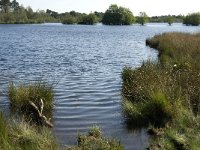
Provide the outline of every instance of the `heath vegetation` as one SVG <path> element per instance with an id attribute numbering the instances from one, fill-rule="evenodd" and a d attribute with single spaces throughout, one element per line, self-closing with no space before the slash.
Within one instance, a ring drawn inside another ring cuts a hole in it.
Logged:
<path id="1" fill-rule="evenodd" d="M 153 62 L 149 61 L 144 63 L 140 68 L 133 69 L 128 67 L 124 68 L 122 75 L 123 83 L 122 93 L 124 97 L 123 106 L 124 113 L 127 121 L 135 125 L 157 128 L 162 130 L 162 134 L 156 138 L 151 146 L 152 150 L 162 146 L 162 149 L 174 149 L 178 148 L 187 149 L 196 149 L 200 147 L 199 134 L 200 122 L 199 118 L 200 106 L 200 66 L 198 62 L 200 58 L 200 34 L 178 33 L 164 33 L 164 34 L 156 36 L 146 41 L 147 45 L 157 49 L 159 52 L 159 62 Z"/>

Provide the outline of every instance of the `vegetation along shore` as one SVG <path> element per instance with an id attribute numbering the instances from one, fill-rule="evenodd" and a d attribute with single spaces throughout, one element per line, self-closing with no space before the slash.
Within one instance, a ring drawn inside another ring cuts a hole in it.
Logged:
<path id="1" fill-rule="evenodd" d="M 169 24 L 170 26 L 173 22 L 177 22 L 182 23 L 186 25 L 191 25 L 198 26 L 200 23 L 200 13 L 192 13 L 185 16 L 183 15 L 174 16 L 176 15 L 155 16 L 150 17 L 144 12 L 140 12 L 138 15 L 134 16 L 134 15 L 129 8 L 122 7 L 115 4 L 110 5 L 108 9 L 104 12 L 97 12 L 97 11 L 89 13 L 89 14 L 77 12 L 73 10 L 69 12 L 61 13 L 48 9 L 46 11 L 42 10 L 33 11 L 33 10 L 30 6 L 25 8 L 24 6 L 19 4 L 20 3 L 15 0 L 12 1 L 8 0 L 0 0 L 0 24 L 25 24 L 48 23 L 52 23 L 54 22 L 66 24 L 76 24 L 93 25 L 97 23 L 102 23 L 106 25 L 130 25 L 136 23 L 143 25 L 148 22 L 165 22 Z"/>
<path id="2" fill-rule="evenodd" d="M 122 75 L 123 83 L 122 93 L 124 98 L 123 103 L 123 108 L 127 123 L 137 127 L 149 127 L 149 133 L 152 134 L 152 141 L 149 149 L 188 149 L 188 150 L 192 149 L 197 150 L 200 146 L 200 120 L 199 116 L 200 108 L 200 101 L 199 97 L 200 93 L 200 66 L 198 62 L 200 57 L 199 53 L 200 47 L 200 34 L 178 33 L 163 33 L 165 34 L 158 35 L 146 40 L 146 44 L 153 48 L 157 49 L 159 52 L 159 62 L 154 62 L 148 61 L 143 63 L 141 67 L 136 69 L 128 68 L 129 67 L 124 68 Z"/>

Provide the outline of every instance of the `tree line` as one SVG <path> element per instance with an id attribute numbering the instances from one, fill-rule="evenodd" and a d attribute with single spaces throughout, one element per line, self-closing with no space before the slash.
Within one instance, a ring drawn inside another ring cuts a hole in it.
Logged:
<path id="1" fill-rule="evenodd" d="M 17 24 L 32 23 L 36 23 L 51 22 L 56 21 L 55 18 L 52 17 L 48 15 L 45 11 L 39 10 L 35 12 L 33 11 L 31 7 L 28 7 L 26 8 L 21 5 L 15 0 L 12 1 L 8 0 L 0 0 L 0 23 L 5 24 Z"/>
<path id="2" fill-rule="evenodd" d="M 0 23 L 3 24 L 22 24 L 35 23 L 56 22 L 60 22 L 64 24 L 81 24 L 92 25 L 98 23 L 102 23 L 106 25 L 130 25 L 134 23 L 138 23 L 142 25 L 145 25 L 145 23 L 150 22 L 166 22 L 170 25 L 174 22 L 183 22 L 183 24 L 188 25 L 199 25 L 200 23 L 200 13 L 197 13 L 189 14 L 186 16 L 179 15 L 177 16 L 173 15 L 163 16 L 158 16 L 148 17 L 148 15 L 144 12 L 140 12 L 138 16 L 134 16 L 130 9 L 113 4 L 109 6 L 109 7 L 104 13 L 95 11 L 95 12 L 87 14 L 85 13 L 81 13 L 74 11 L 67 12 L 63 13 L 59 13 L 55 11 L 48 9 L 45 11 L 41 10 L 33 11 L 31 7 L 26 7 L 26 8 L 18 3 L 17 0 L 9 1 L 11 0 L 0 0 Z"/>

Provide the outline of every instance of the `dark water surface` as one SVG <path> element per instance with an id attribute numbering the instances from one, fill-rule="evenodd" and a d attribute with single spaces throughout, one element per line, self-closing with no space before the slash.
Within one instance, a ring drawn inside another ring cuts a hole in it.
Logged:
<path id="1" fill-rule="evenodd" d="M 43 24 L 41 25 L 0 25 L 0 86 L 1 92 L 0 103 L 0 107 L 4 112 L 8 112 L 8 100 L 6 91 L 9 81 L 13 81 L 17 84 L 37 80 L 43 79 L 50 83 L 54 83 L 55 97 L 55 103 L 53 120 L 54 122 L 54 132 L 58 139 L 63 144 L 76 144 L 76 137 L 78 132 L 85 132 L 93 125 L 100 125 L 103 131 L 106 136 L 113 136 L 119 139 L 125 145 L 125 149 L 134 150 L 146 149 L 148 142 L 148 137 L 144 131 L 132 131 L 127 129 L 123 119 L 121 107 L 121 72 L 124 66 L 129 66 L 136 67 L 140 66 L 143 61 L 150 59 L 157 60 L 157 52 L 145 46 L 145 39 L 159 33 L 170 31 L 193 32 L 200 32 L 200 27 L 187 27 L 177 23 L 170 27 L 166 24 L 149 24 L 146 26 L 133 25 L 135 26 L 103 26 L 101 25 L 89 26 L 50 24 Z"/>

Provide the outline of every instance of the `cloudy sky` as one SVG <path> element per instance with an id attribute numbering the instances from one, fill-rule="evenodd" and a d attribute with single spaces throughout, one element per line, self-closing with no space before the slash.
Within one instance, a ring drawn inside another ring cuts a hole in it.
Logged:
<path id="1" fill-rule="evenodd" d="M 121 6 L 130 8 L 130 10 L 135 14 L 133 15 L 138 15 L 139 12 L 144 11 L 150 16 L 161 15 L 166 15 L 170 14 L 173 15 L 177 15 L 181 14 L 185 15 L 189 13 L 196 12 L 200 11 L 200 1 L 198 0 L 17 0 L 19 3 L 24 5 L 25 7 L 30 6 L 35 10 L 39 9 L 42 10 L 50 9 L 61 13 L 64 12 L 68 12 L 72 10 L 76 10 L 74 11 L 89 13 L 89 12 L 98 11 L 103 12 L 108 8 L 110 4 L 117 4 Z"/>

